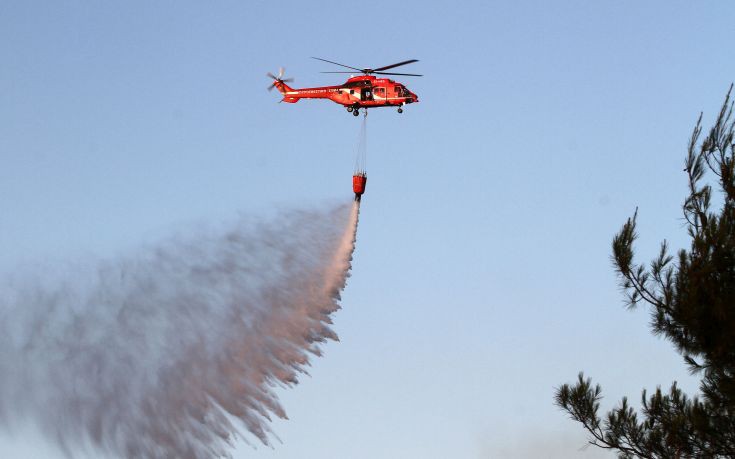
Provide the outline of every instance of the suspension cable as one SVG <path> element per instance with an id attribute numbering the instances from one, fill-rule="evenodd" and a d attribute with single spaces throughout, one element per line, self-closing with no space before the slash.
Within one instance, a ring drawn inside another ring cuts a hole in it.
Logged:
<path id="1" fill-rule="evenodd" d="M 355 161 L 355 173 L 366 173 L 367 147 L 367 116 L 368 112 L 365 108 L 358 139 Z"/>

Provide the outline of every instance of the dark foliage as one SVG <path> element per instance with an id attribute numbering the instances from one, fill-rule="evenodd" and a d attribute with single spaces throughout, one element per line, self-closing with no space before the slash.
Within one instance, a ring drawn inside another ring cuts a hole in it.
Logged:
<path id="1" fill-rule="evenodd" d="M 671 341 L 693 373 L 701 375 L 700 396 L 688 397 L 674 383 L 666 394 L 659 388 L 650 397 L 644 390 L 640 413 L 630 407 L 626 398 L 602 420 L 598 412 L 602 389 L 580 374 L 576 385 L 565 384 L 556 391 L 555 402 L 591 434 L 590 444 L 617 451 L 620 458 L 735 458 L 735 157 L 733 105 L 730 101 L 732 85 L 715 123 L 700 145 L 701 115 L 691 136 L 685 166 L 688 182 L 688 195 L 683 204 L 683 212 L 691 242 L 690 250 L 680 250 L 676 257 L 670 255 L 665 240 L 661 245 L 660 253 L 648 266 L 635 264 L 633 245 L 636 239 L 636 214 L 627 221 L 613 240 L 613 261 L 631 309 L 645 303 L 651 310 L 653 332 Z M 722 205 L 717 213 L 711 211 L 713 188 L 702 180 L 708 170 L 716 177 L 717 189 L 722 195 Z"/>

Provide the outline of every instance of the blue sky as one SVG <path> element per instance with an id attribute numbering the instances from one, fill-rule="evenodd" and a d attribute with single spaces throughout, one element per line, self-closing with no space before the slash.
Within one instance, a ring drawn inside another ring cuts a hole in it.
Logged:
<path id="1" fill-rule="evenodd" d="M 273 424 L 282 442 L 273 448 L 240 445 L 234 457 L 334 457 L 369 458 L 610 457 L 584 446 L 584 434 L 552 404 L 554 388 L 583 370 L 603 386 L 607 408 L 625 394 L 637 402 L 641 389 L 678 380 L 688 390 L 697 386 L 669 344 L 649 334 L 646 311 L 625 312 L 609 258 L 611 237 L 638 206 L 641 262 L 652 257 L 664 237 L 676 248 L 686 244 L 680 209 L 686 188 L 683 161 L 688 137 L 701 110 L 706 124 L 714 117 L 735 74 L 729 50 L 735 6 L 732 2 L 632 2 L 538 1 L 446 3 L 373 1 L 364 5 L 333 2 L 31 2 L 0 3 L 0 270 L 8 272 L 42 263 L 117 256 L 189 225 L 228 219 L 239 214 L 267 217 L 276 209 L 325 206 L 348 199 L 359 121 L 327 100 L 280 104 L 264 74 L 284 66 L 295 87 L 338 84 L 343 76 L 318 73 L 336 69 L 308 57 L 317 56 L 358 67 L 375 67 L 415 57 L 421 61 L 403 69 L 426 76 L 401 79 L 422 100 L 399 115 L 392 109 L 372 110 L 368 122 L 368 187 L 363 202 L 354 269 L 334 325 L 342 342 L 329 344 L 300 386 L 280 393 L 290 420 Z M 52 457 L 52 450 L 31 429 L 0 438 L 0 457 Z"/>

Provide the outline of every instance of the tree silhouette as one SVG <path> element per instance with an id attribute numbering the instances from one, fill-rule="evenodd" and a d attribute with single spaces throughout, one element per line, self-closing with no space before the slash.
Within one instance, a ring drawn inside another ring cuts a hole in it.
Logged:
<path id="1" fill-rule="evenodd" d="M 648 266 L 634 263 L 637 209 L 614 238 L 612 244 L 614 265 L 630 309 L 643 304 L 650 308 L 652 333 L 669 339 L 682 356 L 692 373 L 701 375 L 700 395 L 689 397 L 673 383 L 667 394 L 658 389 L 650 396 L 643 390 L 641 413 L 633 409 L 625 398 L 602 419 L 598 413 L 602 389 L 580 373 L 576 384 L 563 384 L 555 393 L 555 403 L 584 426 L 591 436 L 590 443 L 599 447 L 618 451 L 620 458 L 735 458 L 735 156 L 733 108 L 730 98 L 733 88 L 732 84 L 716 121 L 700 145 L 701 114 L 690 139 L 685 165 L 688 182 L 688 195 L 683 204 L 683 212 L 691 244 L 689 250 L 681 249 L 675 257 L 670 255 L 666 241 L 662 242 L 659 254 Z M 711 211 L 714 189 L 703 180 L 708 171 L 716 177 L 717 189 L 722 195 L 722 206 L 717 213 Z"/>

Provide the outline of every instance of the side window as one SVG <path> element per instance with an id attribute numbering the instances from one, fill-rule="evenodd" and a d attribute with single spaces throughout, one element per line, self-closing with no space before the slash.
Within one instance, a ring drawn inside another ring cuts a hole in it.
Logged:
<path id="1" fill-rule="evenodd" d="M 352 89 L 348 92 L 350 92 L 350 94 L 354 94 L 354 90 Z"/>

